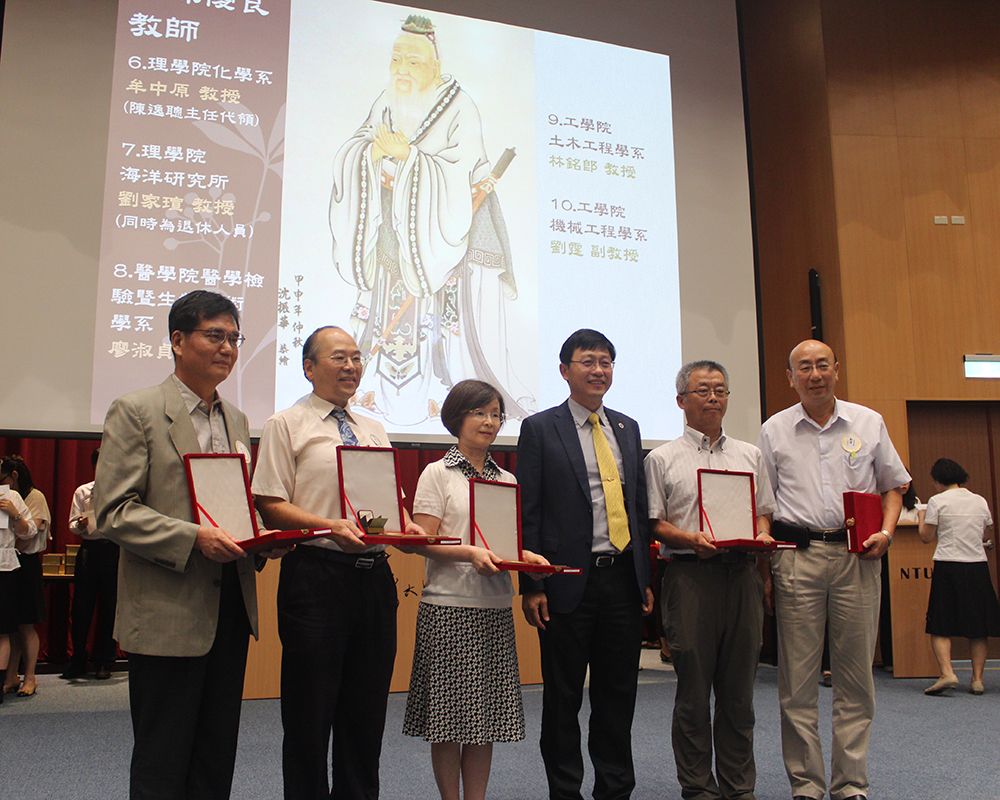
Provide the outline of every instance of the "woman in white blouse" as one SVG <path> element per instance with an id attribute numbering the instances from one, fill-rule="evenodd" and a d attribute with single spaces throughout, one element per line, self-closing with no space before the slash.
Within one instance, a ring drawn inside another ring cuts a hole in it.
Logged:
<path id="1" fill-rule="evenodd" d="M 3 693 L 17 692 L 18 697 L 32 697 L 37 687 L 35 671 L 39 649 L 39 638 L 35 625 L 44 621 L 44 598 L 42 581 L 41 554 L 47 547 L 50 532 L 51 516 L 45 497 L 34 485 L 28 465 L 18 456 L 7 456 L 0 461 L 0 483 L 8 486 L 20 494 L 36 528 L 35 536 L 25 539 L 18 539 L 16 543 L 17 557 L 20 567 L 15 573 L 16 590 L 15 611 L 17 618 L 17 636 L 11 642 L 11 651 L 3 686 Z M 23 681 L 19 678 L 18 667 L 21 662 L 24 666 Z"/>
<path id="2" fill-rule="evenodd" d="M 462 537 L 463 545 L 426 547 L 426 577 L 418 614 L 414 659 L 403 732 L 431 742 L 432 767 L 442 800 L 483 800 L 491 765 L 493 742 L 523 740 L 525 733 L 511 605 L 513 590 L 510 574 L 497 569 L 498 556 L 483 548 L 470 545 L 469 477 L 514 483 L 514 475 L 500 468 L 488 453 L 505 418 L 503 400 L 497 389 L 481 381 L 467 380 L 455 384 L 441 407 L 442 423 L 459 440 L 442 459 L 427 466 L 420 477 L 413 502 L 413 520 L 430 534 L 441 533 Z M 525 552 L 524 560 L 545 564 L 545 558 Z"/>
<path id="3" fill-rule="evenodd" d="M 957 462 L 944 458 L 936 460 L 930 472 L 938 493 L 931 497 L 925 510 L 919 513 L 919 537 L 926 543 L 937 540 L 926 627 L 941 673 L 938 680 L 923 691 L 927 695 L 938 695 L 957 686 L 959 682 L 951 663 L 951 636 L 969 639 L 972 666 L 972 677 L 969 690 L 974 696 L 984 693 L 984 668 L 987 652 L 987 637 L 1000 635 L 1000 609 L 991 581 L 985 552 L 993 523 L 986 500 L 964 488 L 969 475 Z"/>
<path id="4" fill-rule="evenodd" d="M 9 488 L 4 482 L 5 491 L 0 494 L 0 534 L 0 674 L 5 674 L 10 656 L 10 638 L 17 630 L 17 579 L 15 573 L 20 567 L 15 546 L 18 540 L 30 540 L 34 538 L 36 530 L 31 514 L 17 490 Z M 0 703 L 4 702 L 4 692 L 0 690 Z"/>

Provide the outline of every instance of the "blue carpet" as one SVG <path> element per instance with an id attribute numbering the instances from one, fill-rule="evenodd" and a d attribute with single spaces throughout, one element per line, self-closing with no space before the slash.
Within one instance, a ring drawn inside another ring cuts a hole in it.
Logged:
<path id="1" fill-rule="evenodd" d="M 119 676 L 108 682 L 79 681 L 69 685 L 52 676 L 43 676 L 38 695 L 30 699 L 8 699 L 0 708 L 0 782 L 6 796 L 27 800 L 124 800 L 127 796 L 127 773 L 131 739 L 126 678 Z M 897 680 L 877 670 L 878 709 L 870 754 L 872 800 L 937 800 L 941 798 L 996 800 L 1000 795 L 996 742 L 1000 724 L 1000 665 L 991 664 L 986 677 L 987 695 L 975 698 L 964 691 L 969 675 L 958 666 L 963 685 L 950 696 L 931 698 L 921 694 L 927 680 Z M 662 800 L 679 797 L 669 742 L 670 718 L 675 684 L 672 671 L 653 668 L 647 652 L 644 663 L 651 665 L 641 673 L 634 733 L 634 748 L 638 783 L 633 800 Z M 240 800 L 273 800 L 281 796 L 280 752 L 281 728 L 277 701 L 251 701 L 244 704 L 233 798 Z M 400 734 L 406 695 L 391 696 L 382 762 L 382 797 L 386 800 L 431 800 L 436 797 L 427 744 Z M 546 797 L 544 777 L 537 747 L 542 690 L 529 686 L 523 691 L 529 732 L 526 742 L 496 746 L 489 795 L 494 800 L 527 800 Z M 759 800 L 789 800 L 789 790 L 781 761 L 775 669 L 763 666 L 759 672 L 755 698 L 757 712 L 756 743 Z M 827 756 L 829 752 L 830 690 L 821 688 L 821 724 Z M 590 773 L 583 796 L 589 797 Z"/>

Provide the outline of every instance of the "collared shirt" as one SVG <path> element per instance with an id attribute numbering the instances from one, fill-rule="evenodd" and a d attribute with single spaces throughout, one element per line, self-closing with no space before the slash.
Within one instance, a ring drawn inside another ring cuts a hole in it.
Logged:
<path id="1" fill-rule="evenodd" d="M 683 531 L 702 531 L 700 511 L 697 470 L 710 469 L 749 472 L 754 476 L 756 510 L 758 517 L 774 513 L 775 501 L 760 450 L 754 445 L 727 437 L 724 432 L 713 444 L 708 436 L 686 425 L 684 435 L 652 450 L 644 459 L 650 519 L 665 520 Z M 661 554 L 694 553 L 690 548 L 674 548 L 661 543 L 660 550 Z"/>
<path id="2" fill-rule="evenodd" d="M 69 517 L 69 530 L 84 540 L 93 541 L 105 538 L 96 530 L 92 497 L 94 481 L 80 485 L 75 491 L 72 499 Z M 87 516 L 87 529 L 82 531 L 72 523 L 80 516 Z"/>
<path id="3" fill-rule="evenodd" d="M 34 539 L 37 533 L 36 526 L 29 509 L 17 491 L 13 489 L 9 489 L 4 495 L 12 502 L 17 511 L 28 525 L 28 530 L 23 538 L 16 536 L 9 518 L 5 527 L 0 528 L 0 572 L 14 571 L 20 567 L 15 546 L 16 542 Z"/>
<path id="4" fill-rule="evenodd" d="M 567 403 L 576 425 L 586 467 L 593 511 L 593 528 L 592 553 L 617 553 L 616 549 L 611 543 L 609 534 L 604 490 L 597 459 L 593 435 L 593 429 L 588 419 L 592 412 L 570 398 Z M 624 493 L 624 472 L 621 454 L 617 441 L 602 405 L 594 412 L 597 414 L 615 460 Z"/>
<path id="5" fill-rule="evenodd" d="M 336 418 L 331 413 L 336 406 L 311 392 L 290 407 L 272 416 L 265 424 L 261 438 L 252 485 L 253 495 L 281 498 L 308 512 L 327 519 L 342 519 L 336 447 L 343 444 Z M 347 421 L 357 438 L 360 446 L 381 447 L 391 446 L 381 423 L 347 409 Z M 325 538 L 309 542 L 304 545 L 341 550 L 334 542 Z M 383 550 L 384 546 L 369 548 L 370 552 Z"/>
<path id="6" fill-rule="evenodd" d="M 19 539 L 17 550 L 24 555 L 42 553 L 46 548 L 50 537 L 51 515 L 46 499 L 40 490 L 33 488 L 24 499 L 24 503 L 30 515 L 36 529 L 36 535 L 30 540 Z"/>
<path id="7" fill-rule="evenodd" d="M 890 439 L 881 415 L 863 406 L 837 399 L 832 416 L 822 428 L 809 417 L 800 403 L 775 414 L 762 425 L 759 443 L 777 503 L 775 519 L 815 529 L 835 529 L 844 527 L 843 491 L 882 493 L 906 484 L 911 480 Z"/>
<path id="8" fill-rule="evenodd" d="M 228 453 L 232 451 L 219 396 L 216 392 L 211 406 L 205 402 L 174 374 L 172 377 L 181 395 L 182 400 L 190 416 L 202 453 Z"/>
<path id="9" fill-rule="evenodd" d="M 489 456 L 481 474 L 475 468 L 456 447 L 452 447 L 442 460 L 429 464 L 420 475 L 413 503 L 414 514 L 424 514 L 440 519 L 439 533 L 462 538 L 463 545 L 471 542 L 471 524 L 469 479 L 473 477 L 515 484 L 516 479 L 512 474 L 502 469 Z M 425 582 L 420 601 L 434 605 L 487 608 L 510 608 L 513 589 L 509 571 L 487 576 L 480 575 L 470 562 L 439 561 L 429 557 L 425 560 Z"/>
<path id="10" fill-rule="evenodd" d="M 927 506 L 924 523 L 937 526 L 937 543 L 933 558 L 936 561 L 965 562 L 986 562 L 987 558 L 983 543 L 983 531 L 993 523 L 987 500 L 963 487 L 955 487 L 930 497 Z"/>

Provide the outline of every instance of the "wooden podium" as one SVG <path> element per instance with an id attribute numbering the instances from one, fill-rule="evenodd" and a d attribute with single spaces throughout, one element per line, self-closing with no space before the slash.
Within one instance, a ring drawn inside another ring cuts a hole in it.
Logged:
<path id="1" fill-rule="evenodd" d="M 899 525 L 896 529 L 893 543 L 888 552 L 889 584 L 892 631 L 893 676 L 897 678 L 937 677 L 939 673 L 937 663 L 932 651 L 929 636 L 924 632 L 933 566 L 934 543 L 924 544 L 919 539 L 916 525 Z"/>
<path id="2" fill-rule="evenodd" d="M 243 695 L 244 699 L 277 698 L 280 694 L 280 669 L 281 647 L 277 630 L 276 598 L 280 566 L 278 561 L 270 561 L 257 577 L 260 641 L 251 640 Z M 391 687 L 392 692 L 408 690 L 413 654 L 417 612 L 424 579 L 424 559 L 421 555 L 405 554 L 390 548 L 390 565 L 395 576 L 399 601 L 397 616 L 397 653 Z M 520 597 L 514 595 L 514 617 L 521 684 L 536 684 L 541 682 L 539 647 L 537 632 L 526 623 L 520 608 Z"/>

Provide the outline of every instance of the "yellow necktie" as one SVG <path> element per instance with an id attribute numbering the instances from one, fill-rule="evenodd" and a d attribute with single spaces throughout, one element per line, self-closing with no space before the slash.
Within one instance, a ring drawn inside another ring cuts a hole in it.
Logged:
<path id="1" fill-rule="evenodd" d="M 625 507 L 620 477 L 614 456 L 596 413 L 591 413 L 588 418 L 592 428 L 595 451 L 604 492 L 610 542 L 619 551 L 624 551 L 630 540 L 628 519 Z"/>

